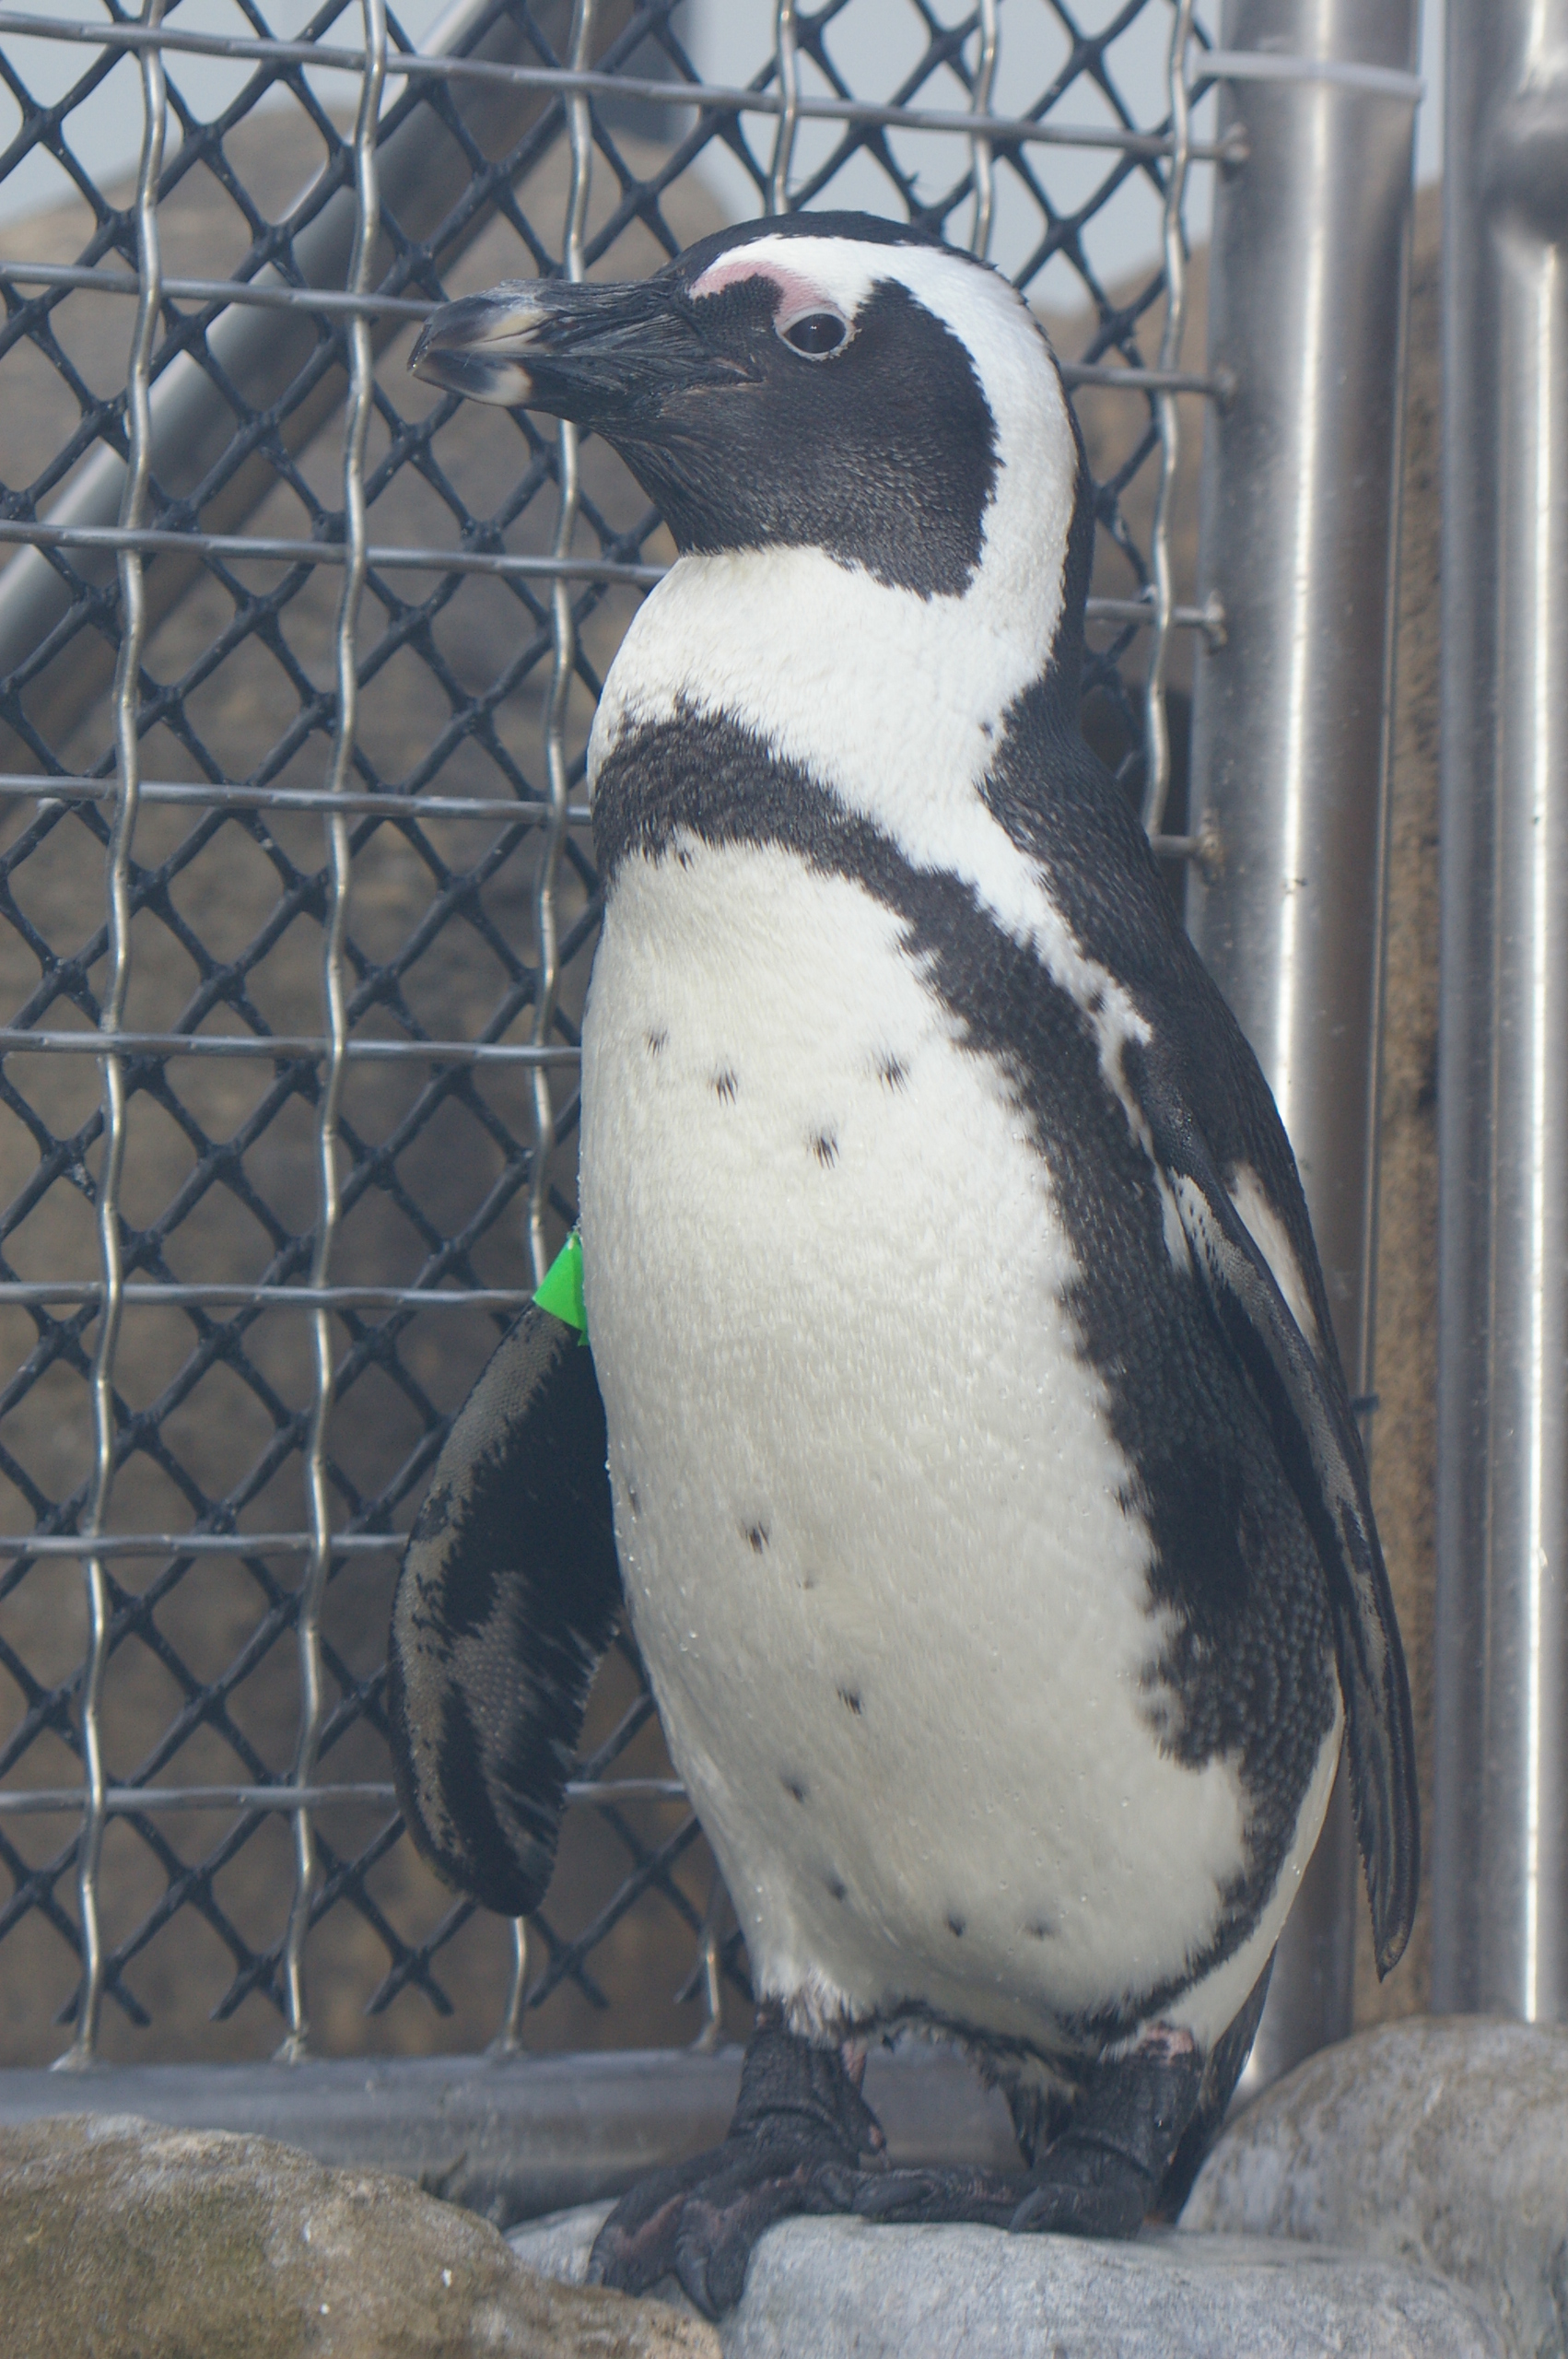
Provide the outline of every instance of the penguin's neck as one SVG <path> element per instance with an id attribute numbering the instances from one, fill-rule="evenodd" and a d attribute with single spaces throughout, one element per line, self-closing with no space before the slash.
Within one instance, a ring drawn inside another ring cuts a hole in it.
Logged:
<path id="1" fill-rule="evenodd" d="M 991 533 L 982 563 L 962 596 L 928 596 L 885 585 L 813 548 L 774 548 L 682 557 L 636 616 L 606 679 L 589 751 L 590 792 L 607 757 L 630 735 L 693 715 L 720 716 L 753 738 L 766 755 L 802 771 L 919 859 L 958 849 L 953 836 L 995 829 L 982 792 L 1015 701 L 1049 674 L 1062 608 L 1062 551 L 1012 546 Z"/>

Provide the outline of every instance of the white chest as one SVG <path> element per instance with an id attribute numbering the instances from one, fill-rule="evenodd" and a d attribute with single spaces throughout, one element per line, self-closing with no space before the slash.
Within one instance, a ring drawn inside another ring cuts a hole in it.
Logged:
<path id="1" fill-rule="evenodd" d="M 1022 2033 L 1175 1971 L 1201 1944 L 1243 1856 L 1241 1796 L 1225 1764 L 1189 1771 L 1159 1752 L 1148 1712 L 1164 1632 L 1147 1597 L 1148 1533 L 1123 1506 L 1129 1475 L 1064 1298 L 1076 1272 L 1040 1154 L 997 1065 L 965 1049 L 901 942 L 901 921 L 849 880 L 819 876 L 783 851 L 692 846 L 661 861 L 625 863 L 604 923 L 584 1033 L 581 1199 L 589 1327 L 607 1414 L 617 1537 L 630 1606 L 676 1759 L 720 1857 L 749 1939 L 757 1983 L 810 2015 L 887 2013 L 902 1999 L 982 2027 Z"/>

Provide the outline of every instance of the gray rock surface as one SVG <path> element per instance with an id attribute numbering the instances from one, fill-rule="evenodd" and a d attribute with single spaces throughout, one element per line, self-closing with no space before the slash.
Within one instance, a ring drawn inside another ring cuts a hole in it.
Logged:
<path id="1" fill-rule="evenodd" d="M 711 2329 L 662 2305 L 552 2282 L 521 2264 L 494 2228 L 392 2177 L 327 2169 L 293 2149 L 265 2139 L 162 2129 L 125 2117 L 38 2122 L 0 2133 L 0 2348 L 20 2359 L 720 2359 Z"/>
<path id="2" fill-rule="evenodd" d="M 1017 2237 L 982 2227 L 895 2227 L 848 2221 L 798 2219 L 774 2227 L 754 2252 L 742 2305 L 720 2327 L 723 2359 L 1322 2359 L 1328 2353 L 1382 2359 L 1498 2359 L 1504 2347 L 1492 2323 L 1466 2294 L 1422 2269 L 1359 2255 L 1257 2239 L 1153 2234 L 1127 2246 L 1054 2237 Z M 605 2207 L 594 2205 L 512 2231 L 507 2241 L 532 2268 L 579 2283 Z"/>
<path id="3" fill-rule="evenodd" d="M 1376 2257 L 1422 2262 L 1466 2284 L 1487 2304 L 1516 2359 L 1561 2359 L 1568 2351 L 1568 2033 L 1477 2018 L 1412 2019 L 1378 2027 L 1318 2054 L 1270 2089 L 1225 2132 L 1205 2166 L 1183 2215 L 1182 2229 L 1280 2236 L 1355 2246 Z"/>

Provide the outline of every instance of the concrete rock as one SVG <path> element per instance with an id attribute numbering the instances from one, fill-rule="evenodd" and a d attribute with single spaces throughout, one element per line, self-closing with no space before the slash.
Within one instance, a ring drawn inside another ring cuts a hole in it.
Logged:
<path id="1" fill-rule="evenodd" d="M 1568 2350 L 1568 2034 L 1514 2023 L 1463 2019 L 1413 2019 L 1380 2026 L 1315 2056 L 1270 2090 L 1227 2130 L 1205 2166 L 1183 2215 L 1182 2229 L 1272 2235 L 1354 2246 L 1382 2258 L 1422 2262 L 1469 2286 L 1499 2321 L 1507 2350 L 1521 2359 L 1561 2359 Z"/>
<path id="2" fill-rule="evenodd" d="M 330 2170 L 276 2142 L 220 2132 L 167 2130 L 124 2116 L 42 2121 L 0 2132 L 0 2346 L 27 2359 L 720 2359 L 712 2330 L 660 2304 L 557 2284 L 521 2265 L 494 2228 L 388 2176 Z"/>
<path id="3" fill-rule="evenodd" d="M 720 2328 L 723 2359 L 1321 2359 L 1328 2353 L 1376 2359 L 1497 2359 L 1504 2348 L 1491 2322 L 1461 2290 L 1411 2266 L 1259 2239 L 1150 2234 L 1132 2244 L 1103 2244 L 965 2226 L 899 2227 L 841 2220 L 796 2219 L 771 2229 L 754 2252 L 741 2305 Z M 607 2208 L 594 2205 L 512 2231 L 508 2241 L 531 2268 L 580 2283 L 591 2243 Z"/>

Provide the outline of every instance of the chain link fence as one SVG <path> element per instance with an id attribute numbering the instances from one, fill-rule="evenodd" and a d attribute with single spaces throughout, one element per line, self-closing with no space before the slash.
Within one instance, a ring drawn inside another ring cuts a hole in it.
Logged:
<path id="1" fill-rule="evenodd" d="M 1100 523 L 1084 722 L 1181 875 L 1183 651 L 1217 620 L 1183 603 L 1175 505 L 1177 435 L 1216 389 L 1181 368 L 1188 184 L 1217 155 L 1202 134 L 1204 32 L 1190 0 L 831 0 L 818 8 L 754 0 L 473 0 L 411 29 L 378 0 L 318 7 L 107 3 L 92 21 L 0 11 L 0 1847 L 6 2061 L 250 2055 L 460 2047 L 667 2044 L 744 2022 L 744 1950 L 667 1760 L 628 1636 L 601 1675 L 548 1906 L 511 1930 L 442 1892 L 406 1843 L 388 1782 L 383 1644 L 399 1545 L 465 1391 L 559 1243 L 572 1213 L 578 1026 L 599 909 L 581 774 L 594 697 L 637 600 L 673 554 L 656 515 L 602 444 L 429 394 L 402 365 L 431 305 L 508 275 L 637 276 L 722 221 L 798 205 L 866 205 L 993 255 L 1047 315 L 1085 410 Z M 104 161 L 111 122 L 140 130 L 133 181 Z"/>

